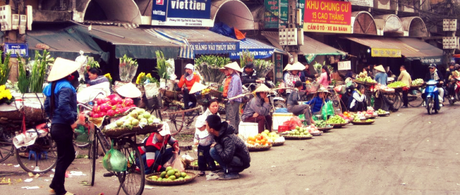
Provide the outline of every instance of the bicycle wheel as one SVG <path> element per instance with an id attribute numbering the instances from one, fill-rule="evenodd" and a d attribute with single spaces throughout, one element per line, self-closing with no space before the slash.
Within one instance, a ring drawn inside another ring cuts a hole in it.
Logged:
<path id="1" fill-rule="evenodd" d="M 400 93 L 398 92 L 399 93 L 395 93 L 394 101 L 393 106 L 393 111 L 398 111 L 401 107 L 403 103 L 402 100 Z"/>
<path id="2" fill-rule="evenodd" d="M 43 173 L 48 171 L 52 169 L 56 165 L 57 157 L 57 148 L 55 143 L 49 135 L 42 138 L 37 138 L 35 144 L 27 147 L 22 147 L 16 150 L 16 157 L 19 164 L 26 172 L 39 173 Z"/>
<path id="3" fill-rule="evenodd" d="M 14 133 L 12 132 L 6 131 L 3 127 L 0 135 L 0 163 L 4 161 L 10 157 L 12 155 L 13 155 L 14 150 L 14 146 L 12 140 L 14 137 Z"/>
<path id="4" fill-rule="evenodd" d="M 123 172 L 117 174 L 117 176 L 124 192 L 129 195 L 140 195 L 143 193 L 145 182 L 145 171 L 144 164 L 142 160 L 141 156 L 137 148 L 137 146 L 133 141 L 129 141 L 129 146 L 124 145 L 120 151 L 127 157 L 128 163 L 127 170 Z"/>
<path id="5" fill-rule="evenodd" d="M 412 90 L 408 95 L 408 104 L 412 107 L 418 107 L 422 105 L 424 101 L 422 97 L 422 91 L 419 89 L 414 89 L 416 90 Z"/>

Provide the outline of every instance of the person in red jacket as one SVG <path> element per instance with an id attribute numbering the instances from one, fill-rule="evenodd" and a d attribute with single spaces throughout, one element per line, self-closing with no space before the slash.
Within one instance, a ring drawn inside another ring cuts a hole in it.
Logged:
<path id="1" fill-rule="evenodd" d="M 194 72 L 194 66 L 191 64 L 187 64 L 185 67 L 185 73 L 180 79 L 179 84 L 178 82 L 178 87 L 181 88 L 184 95 L 184 105 L 185 109 L 187 109 L 195 107 L 197 102 L 196 98 L 194 94 L 189 94 L 189 92 L 192 87 L 196 82 L 200 82 L 200 76 L 195 73 Z"/>

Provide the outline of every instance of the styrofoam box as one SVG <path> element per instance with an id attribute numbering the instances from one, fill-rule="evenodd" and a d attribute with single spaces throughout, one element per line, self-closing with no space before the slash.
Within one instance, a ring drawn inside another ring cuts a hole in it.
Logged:
<path id="1" fill-rule="evenodd" d="M 284 122 L 288 120 L 294 116 L 293 113 L 273 113 L 273 118 L 272 116 L 273 124 L 272 130 L 278 130 L 278 126 L 283 124 Z"/>
<path id="2" fill-rule="evenodd" d="M 258 123 L 252 122 L 240 122 L 239 127 L 239 135 L 244 136 L 242 137 L 246 140 L 248 137 L 257 135 L 258 133 Z"/>

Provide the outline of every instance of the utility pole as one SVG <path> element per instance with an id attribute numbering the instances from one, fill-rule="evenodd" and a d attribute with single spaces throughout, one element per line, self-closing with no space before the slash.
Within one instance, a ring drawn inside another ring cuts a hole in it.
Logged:
<path id="1" fill-rule="evenodd" d="M 280 45 L 282 45 L 285 51 L 287 51 L 290 55 L 289 63 L 293 63 L 298 61 L 299 45 L 303 45 L 303 29 L 299 28 L 302 21 L 301 13 L 297 10 L 297 0 L 288 0 L 287 3 L 288 10 L 287 26 L 280 26 L 279 35 Z"/>
<path id="2" fill-rule="evenodd" d="M 288 3 L 289 13 L 288 24 L 288 28 L 292 29 L 296 29 L 297 32 L 296 18 L 297 20 L 297 0 L 289 0 Z M 287 46 L 287 48 L 288 51 L 291 55 L 293 59 L 292 63 L 297 62 L 298 60 L 298 56 L 299 46 L 297 45 L 291 45 Z"/>

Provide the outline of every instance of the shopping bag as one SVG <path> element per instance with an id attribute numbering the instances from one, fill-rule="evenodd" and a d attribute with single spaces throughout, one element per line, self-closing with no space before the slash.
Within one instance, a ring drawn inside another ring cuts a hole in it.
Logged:
<path id="1" fill-rule="evenodd" d="M 183 171 L 185 170 L 182 160 L 182 159 L 176 152 L 171 158 L 171 159 L 164 164 L 164 167 L 168 167 L 170 166 L 174 169 L 176 169 L 182 172 Z"/>
<path id="2" fill-rule="evenodd" d="M 321 113 L 323 117 L 323 120 L 327 120 L 328 116 L 332 116 L 334 115 L 334 111 L 332 103 L 332 101 L 329 101 L 325 103 L 321 109 Z"/>
<path id="3" fill-rule="evenodd" d="M 103 159 L 103 165 L 106 170 L 111 171 L 118 172 L 122 172 L 127 170 L 127 160 L 124 154 L 121 152 L 113 148 L 113 143 L 112 141 L 111 148 L 108 152 L 107 150 L 107 152 Z"/>
<path id="4" fill-rule="evenodd" d="M 291 118 L 287 121 L 286 121 L 282 124 L 285 125 L 289 126 L 289 130 L 292 130 L 296 128 L 297 127 L 302 127 L 302 123 L 300 119 L 297 117 L 293 117 Z"/>

